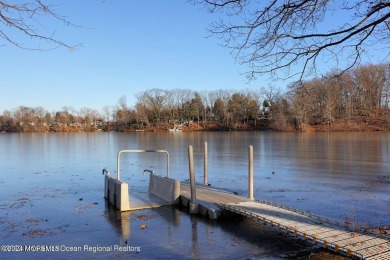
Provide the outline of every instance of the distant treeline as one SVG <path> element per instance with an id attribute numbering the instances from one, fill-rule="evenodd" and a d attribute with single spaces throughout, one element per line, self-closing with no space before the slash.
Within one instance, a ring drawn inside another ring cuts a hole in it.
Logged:
<path id="1" fill-rule="evenodd" d="M 233 91 L 223 90 L 197 92 L 189 89 L 175 89 L 171 90 L 153 89 L 138 93 L 136 97 L 136 103 L 132 106 L 127 105 L 125 96 L 120 98 L 115 106 L 106 106 L 100 111 L 88 108 L 76 110 L 71 107 L 63 107 L 61 111 L 50 112 L 42 107 L 29 107 L 21 106 L 9 111 L 4 111 L 0 118 L 0 132 L 57 131 L 95 131 L 99 130 L 134 131 L 138 130 L 149 131 L 167 130 L 176 127 L 185 130 L 201 130 L 270 129 L 278 131 L 307 131 L 316 130 L 327 131 L 350 130 L 356 131 L 373 130 L 390 130 L 390 112 L 389 108 L 390 86 L 389 64 L 363 66 L 340 75 L 330 73 L 322 78 L 317 78 L 298 84 L 290 85 L 285 92 L 273 86 L 260 88 L 256 91 L 252 90 Z"/>

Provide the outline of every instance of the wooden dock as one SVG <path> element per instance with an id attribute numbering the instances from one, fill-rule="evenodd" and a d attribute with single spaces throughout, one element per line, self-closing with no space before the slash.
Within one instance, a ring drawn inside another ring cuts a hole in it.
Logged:
<path id="1" fill-rule="evenodd" d="M 212 219 L 216 219 L 228 213 L 233 213 L 257 220 L 259 223 L 269 225 L 281 231 L 312 243 L 353 258 L 373 260 L 380 259 L 390 259 L 390 240 L 384 237 L 380 238 L 372 234 L 368 234 L 358 230 L 352 230 L 352 227 L 320 217 L 315 215 L 279 205 L 263 201 L 252 201 L 247 198 L 235 195 L 233 192 L 224 191 L 204 186 L 196 185 L 196 198 L 200 213 L 207 216 Z M 191 197 L 190 187 L 188 183 L 181 183 L 181 200 L 183 205 L 187 206 Z"/>

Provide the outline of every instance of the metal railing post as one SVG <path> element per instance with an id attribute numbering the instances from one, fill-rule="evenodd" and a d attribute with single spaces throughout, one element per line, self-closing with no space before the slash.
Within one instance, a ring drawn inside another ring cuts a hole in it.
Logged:
<path id="1" fill-rule="evenodd" d="M 198 213 L 198 208 L 196 202 L 196 196 L 195 177 L 194 165 L 193 154 L 193 149 L 192 145 L 189 145 L 188 150 L 189 165 L 190 183 L 191 199 L 189 205 L 189 213 L 192 214 Z"/>
<path id="2" fill-rule="evenodd" d="M 250 200 L 254 200 L 253 193 L 253 147 L 251 144 L 249 147 L 248 164 L 248 197 Z"/>
<path id="3" fill-rule="evenodd" d="M 207 142 L 204 142 L 204 185 L 208 185 L 208 149 Z"/>
<path id="4" fill-rule="evenodd" d="M 122 152 L 122 150 L 118 152 L 117 157 L 117 179 L 120 180 L 120 156 Z"/>

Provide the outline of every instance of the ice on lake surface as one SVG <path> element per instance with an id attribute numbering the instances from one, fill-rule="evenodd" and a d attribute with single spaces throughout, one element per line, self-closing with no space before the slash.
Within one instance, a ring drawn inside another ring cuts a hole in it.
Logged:
<path id="1" fill-rule="evenodd" d="M 232 259 L 250 258 L 277 258 L 301 250 L 310 250 L 309 246 L 293 239 L 282 237 L 274 230 L 250 220 L 239 218 L 212 221 L 202 217 L 188 215 L 186 209 L 168 207 L 124 213 L 119 213 L 107 206 L 103 197 L 103 183 L 102 169 L 106 168 L 115 175 L 116 168 L 116 153 L 122 149 L 164 149 L 170 153 L 170 174 L 172 178 L 183 180 L 188 179 L 188 145 L 194 145 L 196 180 L 203 182 L 203 144 L 207 140 L 209 151 L 209 181 L 213 187 L 221 187 L 236 191 L 239 195 L 247 196 L 248 146 L 253 144 L 254 152 L 255 198 L 279 203 L 327 217 L 337 221 L 349 221 L 362 226 L 389 225 L 390 185 L 390 133 L 273 133 L 269 132 L 183 133 L 95 133 L 60 134 L 56 133 L 0 134 L 0 164 L 3 170 L 0 176 L 0 223 L 2 245 L 41 245 L 64 246 L 60 252 L 22 253 L 0 253 L 1 257 L 37 258 L 52 257 L 100 258 L 130 256 L 137 258 L 205 258 L 218 259 L 228 256 Z M 152 169 L 165 176 L 165 156 L 149 154 L 132 154 L 124 156 L 121 166 L 121 178 L 129 183 L 131 192 L 146 193 L 148 185 L 148 175 L 142 175 L 144 169 Z"/>

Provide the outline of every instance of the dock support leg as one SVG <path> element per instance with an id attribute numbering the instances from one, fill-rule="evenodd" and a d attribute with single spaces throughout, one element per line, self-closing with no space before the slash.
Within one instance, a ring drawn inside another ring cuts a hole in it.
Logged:
<path id="1" fill-rule="evenodd" d="M 204 142 L 204 185 L 208 185 L 208 149 L 207 142 Z"/>
<path id="2" fill-rule="evenodd" d="M 189 213 L 191 214 L 195 214 L 199 212 L 199 210 L 198 206 L 196 202 L 196 196 L 195 177 L 194 167 L 193 152 L 193 147 L 190 145 L 188 148 L 189 167 L 190 181 L 191 199 L 189 205 Z"/>
<path id="3" fill-rule="evenodd" d="M 248 189 L 249 195 L 248 193 L 248 198 L 253 201 L 254 200 L 253 193 L 253 147 L 254 146 L 250 145 L 249 148 L 248 165 L 249 163 L 248 172 Z"/>

